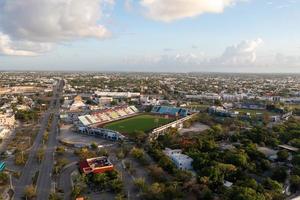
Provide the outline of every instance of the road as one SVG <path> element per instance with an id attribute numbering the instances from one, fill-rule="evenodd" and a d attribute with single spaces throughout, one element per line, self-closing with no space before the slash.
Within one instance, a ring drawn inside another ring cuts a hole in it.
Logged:
<path id="1" fill-rule="evenodd" d="M 59 118 L 60 98 L 62 90 L 62 82 L 60 82 L 56 100 L 53 111 L 54 114 L 53 119 L 51 126 L 51 132 L 50 130 L 47 146 L 45 152 L 44 158 L 41 164 L 41 166 L 37 182 L 37 199 L 48 199 L 50 194 L 51 188 L 53 165 L 54 165 L 54 158 L 55 150 L 57 146 L 57 142 L 58 126 Z"/>
<path id="2" fill-rule="evenodd" d="M 22 171 L 21 175 L 19 179 L 15 184 L 15 192 L 14 199 L 16 200 L 20 200 L 23 198 L 24 194 L 24 188 L 27 186 L 32 184 L 32 178 L 35 172 L 36 166 L 37 164 L 35 156 L 37 151 L 42 143 L 43 136 L 46 130 L 51 113 L 55 110 L 55 107 L 60 104 L 56 102 L 59 102 L 60 93 L 63 86 L 61 81 L 59 81 L 59 82 L 54 89 L 52 98 L 50 102 L 49 108 L 44 114 L 41 121 L 40 129 L 31 148 L 29 152 L 28 159 Z"/>
<path id="3" fill-rule="evenodd" d="M 70 200 L 71 198 L 72 186 L 71 177 L 71 173 L 77 169 L 79 167 L 75 164 L 78 162 L 75 162 L 71 164 L 62 171 L 59 180 L 59 188 L 61 188 L 63 190 L 64 194 L 64 200 Z"/>

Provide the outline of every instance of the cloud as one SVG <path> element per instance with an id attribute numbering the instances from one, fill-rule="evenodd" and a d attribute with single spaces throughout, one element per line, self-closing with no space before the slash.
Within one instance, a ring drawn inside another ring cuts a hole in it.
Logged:
<path id="1" fill-rule="evenodd" d="M 222 13 L 226 7 L 230 6 L 237 2 L 242 0 L 141 0 L 140 3 L 146 10 L 146 15 L 151 18 L 157 20 L 161 21 L 168 22 L 185 18 L 190 17 L 194 17 L 206 13 Z"/>
<path id="2" fill-rule="evenodd" d="M 6 35 L 0 33 L 0 53 L 7 55 L 14 56 L 35 56 L 41 53 L 43 53 L 48 51 L 51 49 L 52 45 L 48 43 L 38 43 L 27 41 L 16 41 L 18 42 L 11 41 L 11 39 Z"/>
<path id="3" fill-rule="evenodd" d="M 224 52 L 221 56 L 210 61 L 214 63 L 222 65 L 247 65 L 255 63 L 255 62 L 257 58 L 256 51 L 259 46 L 263 43 L 263 40 L 260 38 L 253 40 L 246 40 L 239 43 L 239 44 L 227 47 Z"/>
<path id="4" fill-rule="evenodd" d="M 129 57 L 125 59 L 125 63 L 139 66 L 143 65 L 150 66 L 165 66 L 189 67 L 224 67 L 246 67 L 255 66 L 260 63 L 256 63 L 257 59 L 257 49 L 263 44 L 263 40 L 260 38 L 252 40 L 247 40 L 243 41 L 238 44 L 227 47 L 224 51 L 220 56 L 208 57 L 205 53 L 201 52 L 195 53 L 177 53 L 173 51 L 167 54 L 165 53 L 161 55 L 153 55 L 139 56 Z"/>
<path id="5" fill-rule="evenodd" d="M 2 0 L 0 3 L 0 32 L 2 32 L 2 43 L 7 44 L 4 46 L 0 47 L 2 53 L 7 55 L 7 52 L 2 49 L 7 49 L 8 45 L 11 50 L 20 48 L 25 45 L 34 46 L 32 53 L 35 54 L 41 53 L 38 48 L 36 53 L 34 49 L 40 46 L 44 49 L 45 44 L 52 43 L 52 44 L 84 38 L 93 38 L 102 39 L 110 36 L 110 32 L 102 25 L 98 23 L 102 16 L 101 8 L 105 5 L 115 3 L 111 0 L 28 0 L 24 1 L 16 0 Z M 22 52 L 21 54 L 27 55 L 27 49 L 19 49 L 18 52 Z"/>
<path id="6" fill-rule="evenodd" d="M 133 9 L 133 4 L 132 0 L 124 0 L 124 7 L 126 11 L 132 11 Z"/>

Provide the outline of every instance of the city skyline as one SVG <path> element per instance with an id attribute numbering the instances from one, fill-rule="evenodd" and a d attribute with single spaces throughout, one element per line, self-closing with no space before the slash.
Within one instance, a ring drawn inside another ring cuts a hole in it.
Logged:
<path id="1" fill-rule="evenodd" d="M 0 70 L 93 71 L 126 71 L 149 72 L 204 72 L 296 73 L 300 72 L 300 45 L 298 20 L 300 16 L 300 1 L 296 0 L 277 1 L 239 0 L 217 0 L 213 2 L 206 0 L 136 0 L 71 0 L 67 1 L 55 0 L 31 0 L 24 2 L 16 0 L 5 0 L 0 2 Z"/>

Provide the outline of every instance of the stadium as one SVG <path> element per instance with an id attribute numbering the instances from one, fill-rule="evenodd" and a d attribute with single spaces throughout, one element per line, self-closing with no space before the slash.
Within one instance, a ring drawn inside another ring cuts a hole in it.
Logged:
<path id="1" fill-rule="evenodd" d="M 139 113 L 138 109 L 134 106 L 119 106 L 112 108 L 104 109 L 100 111 L 96 111 L 88 115 L 79 116 L 78 118 L 81 123 L 85 126 L 89 126 L 96 127 L 101 125 L 104 124 L 123 119 L 137 115 Z"/>
<path id="2" fill-rule="evenodd" d="M 188 110 L 181 108 L 172 107 L 164 106 L 156 106 L 148 113 L 142 113 L 134 106 L 117 106 L 117 107 L 106 109 L 100 111 L 94 112 L 88 115 L 80 116 L 78 118 L 83 126 L 87 127 L 100 128 L 103 130 L 110 130 L 118 132 L 126 136 L 130 136 L 132 134 L 136 132 L 143 132 L 148 133 L 157 128 L 166 125 L 175 121 L 178 119 L 186 117 L 188 114 Z"/>

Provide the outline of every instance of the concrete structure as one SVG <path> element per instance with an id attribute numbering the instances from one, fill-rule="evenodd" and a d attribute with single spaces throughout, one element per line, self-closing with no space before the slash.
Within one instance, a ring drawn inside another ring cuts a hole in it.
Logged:
<path id="1" fill-rule="evenodd" d="M 74 99 L 74 101 L 70 108 L 70 111 L 79 110 L 86 107 L 85 103 L 83 103 L 83 101 L 81 97 L 82 96 L 76 96 Z"/>
<path id="2" fill-rule="evenodd" d="M 108 129 L 100 128 L 95 128 L 83 127 L 79 127 L 78 129 L 80 133 L 89 135 L 102 138 L 105 139 L 115 141 L 122 140 L 126 137 L 119 133 L 119 132 Z"/>
<path id="3" fill-rule="evenodd" d="M 294 147 L 289 145 L 278 145 L 278 147 L 279 147 L 286 150 L 297 153 L 298 151 L 299 153 L 299 148 Z"/>
<path id="4" fill-rule="evenodd" d="M 111 97 L 100 97 L 99 100 L 99 104 L 102 105 L 110 105 L 113 100 L 113 98 Z"/>
<path id="5" fill-rule="evenodd" d="M 150 142 L 152 140 L 158 139 L 157 138 L 158 136 L 162 134 L 167 130 L 170 128 L 176 128 L 181 129 L 183 127 L 183 123 L 188 120 L 192 118 L 194 116 L 198 114 L 196 112 L 195 114 L 187 116 L 187 117 L 182 118 L 170 123 L 157 128 L 152 131 L 149 135 Z"/>
<path id="6" fill-rule="evenodd" d="M 99 157 L 87 159 L 79 163 L 79 168 L 82 173 L 87 174 L 94 173 L 94 174 L 107 172 L 108 171 L 112 171 L 114 170 L 114 166 L 113 165 L 109 160 L 107 157 L 103 156 L 104 157 Z"/>
<path id="7" fill-rule="evenodd" d="M 211 106 L 210 108 L 209 106 L 208 112 L 211 114 L 218 115 L 216 116 L 229 117 L 235 117 L 240 113 L 236 112 L 232 112 L 228 110 L 221 106 Z"/>
<path id="8" fill-rule="evenodd" d="M 186 98 L 188 99 L 192 99 L 207 100 L 220 100 L 221 98 L 221 96 L 217 94 L 213 93 L 208 93 L 204 94 L 190 95 L 186 95 Z"/>
<path id="9" fill-rule="evenodd" d="M 167 148 L 163 151 L 166 156 L 167 156 L 171 159 L 178 169 L 185 170 L 191 170 L 193 169 L 192 165 L 193 159 L 188 156 L 184 154 L 182 154 L 182 150 L 178 149 L 173 150 L 168 148 Z"/>
<path id="10" fill-rule="evenodd" d="M 95 94 L 100 97 L 107 97 L 122 98 L 127 98 L 138 97 L 142 94 L 138 93 L 124 92 L 104 92 L 96 91 Z"/>
<path id="11" fill-rule="evenodd" d="M 126 118 L 132 116 L 136 115 L 139 111 L 138 110 L 135 106 L 116 106 L 116 107 L 99 110 L 97 111 L 93 111 L 91 114 L 79 116 L 78 118 L 82 125 L 87 126 L 91 126 L 98 125 L 114 121 Z"/>
<path id="12" fill-rule="evenodd" d="M 176 117 L 186 117 L 188 115 L 189 111 L 187 109 L 178 107 L 162 106 L 154 106 L 151 111 L 153 113 L 163 115 L 168 115 Z"/>
<path id="13" fill-rule="evenodd" d="M 9 128 L 14 126 L 15 124 L 15 116 L 12 114 L 0 114 L 0 126 L 9 127 Z"/>

